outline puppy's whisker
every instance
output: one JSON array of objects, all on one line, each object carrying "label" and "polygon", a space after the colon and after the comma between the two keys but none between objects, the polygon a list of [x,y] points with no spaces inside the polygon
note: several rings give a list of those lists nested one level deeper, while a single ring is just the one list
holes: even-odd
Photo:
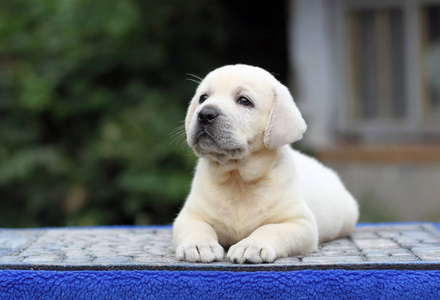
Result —
[{"label": "puppy's whisker", "polygon": [[173,136],[177,134],[186,133],[184,132],[185,130],[185,124],[181,124],[183,125],[180,125],[172,130],[169,135]]},{"label": "puppy's whisker", "polygon": [[179,140],[183,138],[183,136],[184,138],[186,134],[183,132],[176,132],[172,134],[172,138],[171,143],[175,143],[174,142]]},{"label": "puppy's whisker", "polygon": [[170,133],[171,139],[170,144],[176,144],[178,151],[181,151],[183,147],[184,143],[186,139],[185,124],[182,124],[173,129]]},{"label": "puppy's whisker", "polygon": [[174,134],[170,143],[171,144],[172,144],[176,142],[180,142],[185,138],[185,134],[183,133],[178,132]]},{"label": "puppy's whisker", "polygon": [[186,140],[184,136],[178,136],[177,138],[170,142],[176,145],[175,146],[178,152],[182,151],[183,148],[185,144],[185,140]]},{"label": "puppy's whisker", "polygon": [[198,81],[194,79],[190,78],[186,78],[185,80],[191,81],[197,84],[200,84],[201,82],[202,81]]},{"label": "puppy's whisker", "polygon": [[194,82],[198,84],[199,84],[202,82],[198,80],[193,78],[186,78],[185,80]]},{"label": "puppy's whisker", "polygon": [[194,74],[190,73],[186,73],[186,75],[191,76],[200,81],[200,82],[204,79]]}]

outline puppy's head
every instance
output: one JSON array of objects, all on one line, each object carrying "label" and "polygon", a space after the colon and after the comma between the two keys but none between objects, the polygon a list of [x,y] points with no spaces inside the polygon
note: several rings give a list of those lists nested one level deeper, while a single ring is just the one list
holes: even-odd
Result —
[{"label": "puppy's head", "polygon": [[263,149],[274,149],[288,143],[293,143],[301,138],[306,129],[306,124],[286,87],[279,82],[269,73],[261,68],[244,65],[232,65],[219,68],[208,74],[200,84],[189,106],[185,122],[188,143],[198,156],[208,158],[222,163],[231,159],[240,159],[255,151]]}]

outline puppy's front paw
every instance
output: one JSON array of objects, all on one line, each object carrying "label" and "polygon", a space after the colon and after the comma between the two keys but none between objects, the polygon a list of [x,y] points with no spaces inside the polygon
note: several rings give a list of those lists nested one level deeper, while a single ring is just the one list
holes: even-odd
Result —
[{"label": "puppy's front paw", "polygon": [[275,251],[272,247],[266,246],[261,246],[247,242],[242,241],[236,244],[229,249],[227,256],[230,261],[236,263],[262,263],[264,262],[269,263],[274,261],[276,257]]},{"label": "puppy's front paw", "polygon": [[216,242],[192,242],[186,243],[181,245],[176,248],[176,258],[182,261],[195,262],[202,262],[206,263],[216,261],[222,261],[224,254],[224,249]]}]

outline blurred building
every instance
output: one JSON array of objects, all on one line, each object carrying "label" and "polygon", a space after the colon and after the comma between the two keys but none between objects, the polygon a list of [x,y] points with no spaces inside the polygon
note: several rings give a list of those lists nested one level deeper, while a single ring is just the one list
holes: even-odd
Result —
[{"label": "blurred building", "polygon": [[360,202],[363,212],[369,219],[407,221],[440,221],[440,0],[291,0],[289,28],[289,58],[295,97],[309,125],[301,146],[316,153],[323,161],[336,169],[346,184]]}]

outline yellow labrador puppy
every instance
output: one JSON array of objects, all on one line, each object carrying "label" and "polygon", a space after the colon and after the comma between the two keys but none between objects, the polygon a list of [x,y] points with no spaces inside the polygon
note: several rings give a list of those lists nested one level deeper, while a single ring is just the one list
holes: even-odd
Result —
[{"label": "yellow labrador puppy", "polygon": [[310,253],[316,250],[318,241],[327,241],[349,235],[358,220],[358,206],[335,173],[315,160],[292,149],[289,144],[301,139],[306,129],[306,124],[287,88],[266,71],[260,68],[246,65],[228,65],[212,71],[200,84],[189,106],[185,122],[188,143],[199,158],[190,193],[183,208],[174,223],[174,238],[177,259],[192,262],[210,262],[223,260],[225,248],[229,260],[236,263],[254,263],[271,262],[280,257]]}]

